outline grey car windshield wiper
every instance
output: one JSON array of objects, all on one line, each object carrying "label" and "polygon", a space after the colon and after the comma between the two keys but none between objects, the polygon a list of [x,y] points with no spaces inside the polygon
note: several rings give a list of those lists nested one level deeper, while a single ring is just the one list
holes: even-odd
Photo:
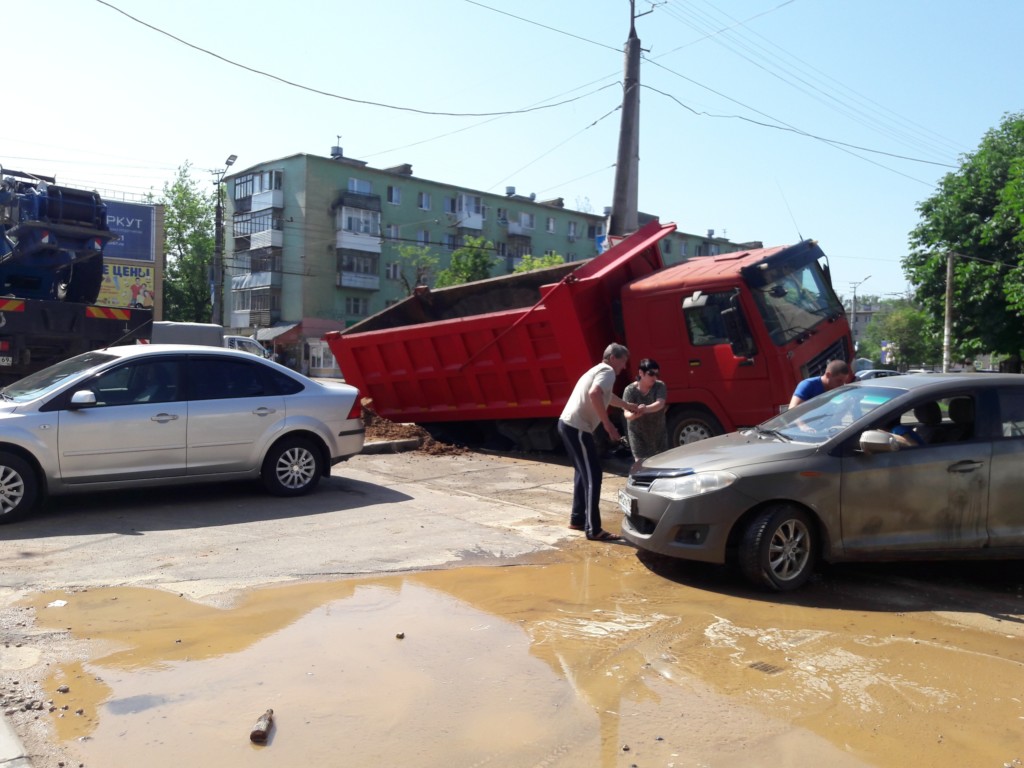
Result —
[{"label": "grey car windshield wiper", "polygon": [[770,436],[785,442],[791,442],[791,439],[779,431],[780,430],[766,428],[759,425],[754,428],[758,434],[765,436]]}]

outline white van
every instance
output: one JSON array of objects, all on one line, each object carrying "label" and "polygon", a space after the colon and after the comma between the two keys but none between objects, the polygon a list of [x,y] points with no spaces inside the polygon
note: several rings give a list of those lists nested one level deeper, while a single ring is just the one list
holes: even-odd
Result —
[{"label": "white van", "polygon": [[225,347],[251,353],[260,357],[269,358],[272,353],[265,348],[256,340],[249,337],[229,335],[223,336],[223,343]]}]

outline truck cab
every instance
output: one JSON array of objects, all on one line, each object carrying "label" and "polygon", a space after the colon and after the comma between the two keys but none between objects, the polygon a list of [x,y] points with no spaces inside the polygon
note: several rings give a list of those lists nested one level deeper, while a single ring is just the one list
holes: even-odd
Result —
[{"label": "truck cab", "polygon": [[250,353],[262,357],[270,358],[270,351],[265,348],[256,340],[249,337],[232,335],[225,335],[223,340],[224,346],[233,349]]}]

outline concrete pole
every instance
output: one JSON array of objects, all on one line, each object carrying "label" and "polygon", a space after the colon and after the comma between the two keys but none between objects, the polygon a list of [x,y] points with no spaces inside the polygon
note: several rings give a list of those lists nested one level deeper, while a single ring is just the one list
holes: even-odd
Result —
[{"label": "concrete pole", "polygon": [[954,253],[950,251],[947,256],[944,327],[943,338],[943,353],[942,372],[948,373],[951,366],[951,332],[952,318],[954,259]]},{"label": "concrete pole", "polygon": [[611,212],[608,235],[624,236],[638,230],[639,99],[641,46],[635,30],[635,3],[631,0],[631,20],[629,37],[626,43],[623,98],[617,159]]}]

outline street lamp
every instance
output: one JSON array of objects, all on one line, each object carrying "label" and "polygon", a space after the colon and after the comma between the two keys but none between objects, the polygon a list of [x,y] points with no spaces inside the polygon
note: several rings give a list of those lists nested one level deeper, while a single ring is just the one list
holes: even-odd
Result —
[{"label": "street lamp", "polygon": [[857,352],[858,342],[856,327],[857,288],[872,277],[869,275],[858,282],[850,283],[853,290],[851,321],[851,331],[854,342],[854,351]]},{"label": "street lamp", "polygon": [[224,176],[237,159],[236,155],[230,154],[225,162],[225,168],[221,170],[215,184],[215,248],[213,268],[212,323],[223,324],[223,317],[221,308],[223,288],[223,219],[222,196],[222,184]]}]

